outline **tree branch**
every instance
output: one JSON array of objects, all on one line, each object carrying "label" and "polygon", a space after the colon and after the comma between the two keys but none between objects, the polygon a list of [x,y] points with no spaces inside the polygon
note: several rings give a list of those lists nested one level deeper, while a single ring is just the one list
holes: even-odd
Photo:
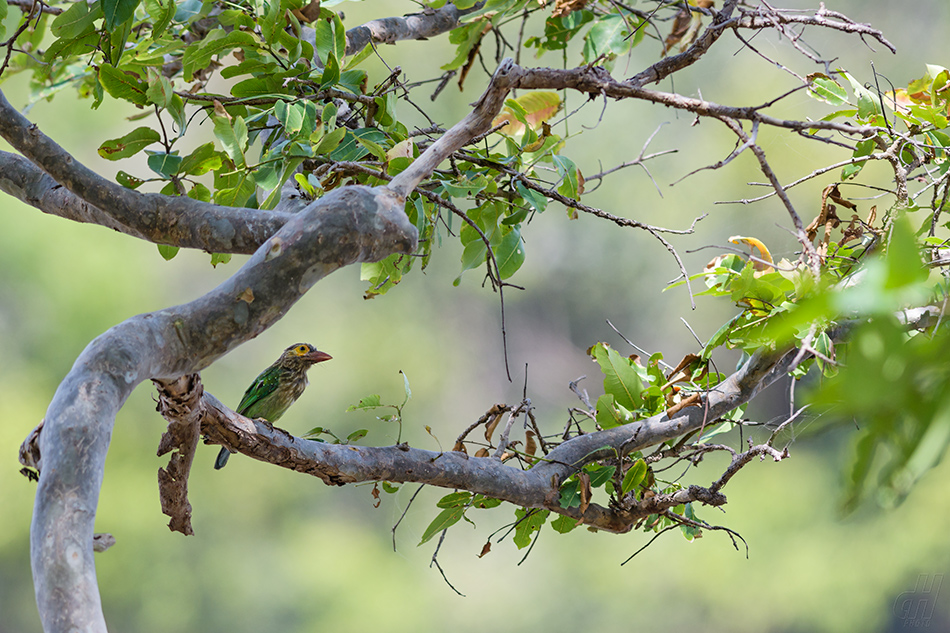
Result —
[{"label": "tree branch", "polygon": [[[757,352],[736,372],[707,394],[703,406],[686,408],[672,418],[664,414],[612,429],[578,436],[559,445],[528,470],[510,466],[493,457],[472,457],[461,451],[437,452],[403,446],[371,447],[332,444],[301,439],[262,420],[252,420],[235,413],[206,392],[190,400],[199,410],[188,413],[200,419],[201,430],[210,441],[264,462],[320,478],[327,486],[371,481],[413,482],[451,489],[464,489],[525,507],[544,508],[602,530],[619,533],[627,532],[642,518],[686,502],[697,501],[711,505],[722,505],[727,501],[719,490],[729,478],[725,475],[710,488],[694,486],[672,493],[643,499],[626,508],[605,507],[592,503],[585,508],[562,508],[558,502],[560,485],[587,463],[629,454],[700,429],[748,400],[786,373],[796,356],[794,348],[771,353]],[[180,413],[190,410],[186,403],[162,411]],[[737,467],[730,466],[729,477],[746,463],[748,458]]]},{"label": "tree branch", "polygon": [[[77,197],[98,209],[98,213],[88,209],[85,217],[101,219],[103,214],[113,219],[106,226],[127,228],[123,232],[148,239],[153,242],[201,249],[211,252],[252,253],[292,216],[286,213],[229,207],[205,203],[183,196],[170,196],[154,193],[138,193],[101,177],[78,161],[14,109],[0,90],[0,136],[30,161]],[[31,204],[32,199],[42,200],[55,186],[37,170],[28,168],[10,159],[13,155],[3,152],[0,156],[2,190],[8,191],[30,192],[14,196]],[[70,199],[69,207],[74,210],[82,204]],[[50,207],[48,202],[37,208],[47,212]],[[16,171],[6,174],[7,165]]]},{"label": "tree branch", "polygon": [[42,460],[31,530],[31,555],[38,606],[45,631],[106,631],[94,570],[92,531],[108,446],[116,413],[136,385],[149,378],[171,379],[200,370],[227,352],[273,325],[312,285],[336,269],[352,263],[378,261],[394,252],[411,252],[416,246],[417,233],[402,209],[405,201],[386,189],[351,186],[334,191],[309,206],[286,223],[230,279],[206,295],[187,304],[133,317],[104,333],[88,345],[56,391],[37,442]]},{"label": "tree branch", "polygon": [[453,3],[448,3],[438,9],[415,14],[410,14],[403,17],[392,17],[374,20],[346,31],[346,55],[354,55],[371,43],[393,44],[399,40],[420,39],[437,36],[458,26],[460,18],[481,8],[485,2],[478,2],[468,9],[458,9]]}]

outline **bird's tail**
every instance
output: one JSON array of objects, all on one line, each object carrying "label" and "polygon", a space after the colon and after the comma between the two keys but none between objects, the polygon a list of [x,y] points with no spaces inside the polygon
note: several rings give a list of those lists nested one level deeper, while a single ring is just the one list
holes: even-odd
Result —
[{"label": "bird's tail", "polygon": [[218,470],[222,469],[227,463],[230,455],[231,454],[229,450],[223,447],[222,447],[218,454],[214,464],[214,469]]}]

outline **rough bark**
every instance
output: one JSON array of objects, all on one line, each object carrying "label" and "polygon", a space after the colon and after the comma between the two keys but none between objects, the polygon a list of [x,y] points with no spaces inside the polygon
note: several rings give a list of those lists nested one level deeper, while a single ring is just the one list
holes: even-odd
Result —
[{"label": "rough bark", "polygon": [[[105,631],[93,560],[93,525],[112,427],[117,412],[137,384],[149,379],[168,381],[199,371],[224,354],[273,325],[313,285],[334,270],[353,263],[378,261],[395,252],[412,253],[419,235],[404,212],[403,188],[352,186],[334,190],[296,214],[261,245],[244,266],[218,288],[187,304],[132,317],[96,338],[84,350],[56,392],[45,417],[42,432],[25,448],[40,471],[31,532],[31,556],[38,607],[45,631]],[[62,178],[76,195],[112,204],[111,184],[78,163],[16,113],[8,119],[3,118],[11,109],[0,93],[0,134],[54,177]],[[464,133],[449,131],[446,142],[434,144],[418,160],[434,169],[440,155],[453,152],[490,124],[510,87],[506,73],[499,73],[481,100],[497,109],[479,108],[459,124]],[[144,205],[159,212],[179,199],[163,196],[130,198],[123,193],[118,197],[131,206]],[[411,189],[413,180],[427,176],[417,171],[401,180]]]},{"label": "rough bark", "polygon": [[435,452],[402,445],[383,447],[339,445],[301,439],[262,420],[251,420],[232,411],[208,393],[180,392],[179,398],[192,404],[167,408],[163,413],[172,423],[176,419],[167,413],[176,410],[200,420],[201,432],[214,442],[258,460],[320,478],[327,486],[370,481],[413,482],[451,489],[462,489],[525,507],[540,508],[566,515],[592,527],[615,533],[627,532],[644,517],[692,500],[719,506],[727,501],[719,491],[693,486],[670,495],[660,495],[623,508],[605,507],[592,503],[583,508],[562,508],[558,502],[560,485],[584,465],[601,459],[622,457],[714,424],[721,416],[752,399],[760,391],[787,374],[798,355],[795,350],[787,349],[776,352],[755,354],[739,370],[701,398],[699,406],[690,406],[671,416],[663,414],[615,428],[578,436],[562,443],[527,470],[494,457],[474,457],[460,451]]}]

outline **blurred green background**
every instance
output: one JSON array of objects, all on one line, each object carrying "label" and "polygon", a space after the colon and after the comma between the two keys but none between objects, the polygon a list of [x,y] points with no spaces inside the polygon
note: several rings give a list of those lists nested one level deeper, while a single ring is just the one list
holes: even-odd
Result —
[{"label": "blurred green background", "polygon": [[[434,544],[416,546],[444,491],[423,491],[392,540],[391,530],[417,487],[409,485],[374,508],[371,485],[335,488],[237,456],[224,472],[211,470],[217,447],[201,447],[190,481],[196,536],[169,533],[157,498],[155,449],[163,427],[150,385],[141,385],[121,411],[115,428],[97,518],[97,530],[114,533],[118,545],[96,559],[106,619],[113,631],[167,632],[505,630],[552,627],[557,630],[856,631],[902,630],[909,591],[934,609],[929,630],[950,630],[950,581],[937,595],[923,593],[950,565],[944,522],[950,511],[947,463],[930,473],[901,506],[889,512],[870,506],[845,519],[837,514],[842,467],[847,462],[854,427],[810,418],[786,462],[752,463],[728,485],[725,511],[698,508],[699,517],[739,531],[749,544],[748,558],[720,531],[688,544],[677,532],[665,535],[625,566],[619,564],[648,541],[649,534],[607,535],[578,530],[562,537],[546,526],[528,558],[506,538],[484,558],[476,558],[489,534],[512,519],[510,507],[472,515],[479,527],[460,524],[449,532],[438,558],[459,598],[429,564]],[[368,414],[343,411],[371,392],[393,403],[402,399],[402,369],[413,385],[402,438],[424,448],[444,447],[494,403],[519,401],[527,363],[528,389],[545,431],[560,430],[575,401],[566,384],[584,374],[591,394],[599,394],[597,371],[583,351],[600,339],[627,350],[606,319],[636,343],[675,362],[698,345],[678,317],[683,315],[701,339],[708,338],[733,311],[726,303],[699,298],[694,312],[684,288],[660,292],[679,272],[665,248],[644,232],[623,230],[588,216],[572,221],[556,204],[525,230],[527,262],[512,281],[527,289],[506,294],[512,384],[504,376],[497,296],[481,286],[480,271],[469,271],[457,288],[458,248],[439,249],[425,275],[415,272],[387,296],[365,302],[357,268],[342,270],[316,286],[278,325],[203,372],[205,387],[234,406],[252,378],[290,343],[308,340],[335,358],[311,370],[311,388],[281,422],[297,434],[319,424],[343,435],[367,427],[366,444],[394,443],[397,430]],[[0,471],[0,633],[40,631],[29,569],[29,531],[34,485],[17,473],[19,443],[41,419],[53,392],[77,355],[94,336],[131,315],[190,300],[228,278],[244,258],[212,270],[206,254],[185,252],[166,263],[154,246],[101,228],[54,219],[4,196],[0,214]],[[649,151],[679,150],[648,164],[663,196],[637,166],[613,175],[584,202],[657,225],[681,229],[706,212],[696,234],[672,240],[693,273],[720,250],[685,251],[723,243],[735,233],[764,239],[777,257],[795,252],[788,215],[774,199],[751,206],[713,204],[760,194],[762,176],[748,153],[719,171],[703,171],[672,187],[670,183],[729,154],[735,141],[722,126],[640,103],[593,102],[569,119],[570,133],[582,132],[566,151],[588,175],[633,158],[656,127],[664,122]],[[828,6],[881,28],[900,51],[896,56],[851,36],[808,30],[804,41],[864,81],[872,81],[870,62],[898,87],[923,74],[925,62],[950,65],[945,45],[950,13],[945,0],[847,1]],[[725,104],[759,104],[794,86],[796,80],[726,35],[708,58],[675,78],[675,90]],[[29,110],[30,119],[88,165],[111,178],[118,168],[145,173],[144,164],[108,164],[96,155],[97,144],[133,129],[128,112],[108,102],[96,113],[68,91]],[[840,150],[764,129],[758,138],[785,183],[844,157]],[[446,38],[379,49],[388,66],[402,65],[412,82],[433,77],[452,55]],[[450,126],[481,93],[486,76],[476,68],[462,93],[451,83],[430,112],[439,123]],[[341,5],[349,27],[374,17],[412,11],[414,4],[370,1]],[[754,38],[756,49],[804,74],[821,70],[771,35]],[[818,212],[820,190],[838,176],[836,171],[790,192],[806,222]],[[769,420],[787,411],[787,384],[772,386],[749,411],[754,419]],[[827,111],[800,91],[771,110],[777,116],[821,116]],[[631,75],[656,59],[657,45],[647,41],[616,67],[615,76]],[[686,480],[708,485],[726,464],[711,457]],[[25,78],[14,78],[2,90],[18,108],[28,102]],[[431,85],[413,91],[415,102],[428,108]],[[526,55],[523,64],[560,65],[553,55],[534,62]],[[377,60],[371,80],[380,81],[388,71]],[[566,111],[581,107],[585,98],[571,94]]]}]

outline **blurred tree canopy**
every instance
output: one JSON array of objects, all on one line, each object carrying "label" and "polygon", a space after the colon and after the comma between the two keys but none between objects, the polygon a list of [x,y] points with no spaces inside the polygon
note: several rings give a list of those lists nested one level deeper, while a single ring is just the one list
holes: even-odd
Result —
[{"label": "blurred tree canopy", "polygon": [[[135,127],[119,137],[94,139],[99,158],[118,164],[110,179],[75,158],[0,95],[0,135],[14,151],[0,153],[0,190],[43,213],[110,228],[128,238],[154,243],[164,261],[202,250],[227,278],[183,302],[122,320],[88,344],[56,389],[44,419],[19,448],[24,475],[38,482],[30,539],[36,601],[44,630],[106,630],[93,557],[114,541],[93,529],[117,414],[139,383],[153,381],[168,428],[160,443],[159,495],[171,530],[193,534],[188,478],[201,441],[338,486],[369,482],[375,502],[411,483],[444,488],[418,541],[433,544],[436,568],[446,532],[475,521],[494,521],[527,556],[543,531],[641,532],[635,555],[669,531],[691,540],[720,531],[742,552],[749,546],[730,522],[712,518],[737,474],[755,460],[785,461],[802,425],[822,417],[855,425],[839,511],[896,506],[943,456],[950,437],[950,382],[945,361],[948,245],[950,70],[933,63],[902,84],[865,68],[845,69],[807,42],[828,33],[895,52],[884,32],[830,7],[807,11],[751,3],[486,0],[424,3],[415,14],[351,23],[333,0],[111,0],[50,4],[35,0],[0,2],[0,82],[27,77],[30,105],[75,93],[99,113],[121,112]],[[393,446],[370,446],[365,428],[345,432],[323,423],[301,437],[237,414],[205,390],[198,372],[270,328],[331,272],[357,263],[372,310],[381,310],[423,271],[428,283],[481,283],[498,310],[494,334],[503,351],[494,371],[523,386],[519,400],[480,402],[448,419],[422,421],[425,437],[402,430],[419,390],[406,371],[397,396],[363,395],[348,410],[370,413],[394,430]],[[567,385],[576,397],[564,419],[508,357],[510,298],[532,283],[557,285],[565,269],[595,261],[600,279],[614,280],[627,235],[644,235],[661,247],[637,265],[670,270],[670,291],[696,303],[717,302],[730,312],[666,357],[616,333],[631,349],[591,339],[584,344],[599,378]],[[779,258],[752,221],[725,241],[705,232],[705,214],[669,213],[681,226],[652,224],[627,197],[622,179],[634,169],[662,195],[652,165],[675,152],[683,182],[715,170],[722,180],[742,160],[760,173],[753,194],[718,202],[767,207],[797,246]],[[660,106],[690,118],[717,147],[718,158],[655,143],[663,128],[641,129],[636,111]],[[704,84],[703,67],[726,42],[768,66],[751,78],[757,94],[736,96],[725,81]],[[451,49],[433,77],[427,64],[387,67],[381,45],[447,38]],[[553,213],[569,219],[578,237],[529,275],[537,225]],[[776,381],[789,385],[778,417],[747,415],[748,404]],[[473,90],[482,94],[472,104],[451,103],[448,126],[429,107],[452,85]],[[784,164],[779,142],[821,146],[823,161]],[[585,238],[586,220],[603,223],[622,238]],[[677,243],[701,237],[705,267]],[[418,332],[419,326],[389,321],[386,337]],[[789,191],[818,182],[821,193],[798,201]],[[590,146],[595,154],[624,155],[615,165],[590,160]],[[604,119],[616,108],[632,108],[622,121]],[[725,455],[724,467],[708,467],[711,455]],[[795,389],[803,380],[812,391],[806,400]],[[619,283],[609,294],[634,296]],[[681,316],[661,309],[654,320]]]}]

